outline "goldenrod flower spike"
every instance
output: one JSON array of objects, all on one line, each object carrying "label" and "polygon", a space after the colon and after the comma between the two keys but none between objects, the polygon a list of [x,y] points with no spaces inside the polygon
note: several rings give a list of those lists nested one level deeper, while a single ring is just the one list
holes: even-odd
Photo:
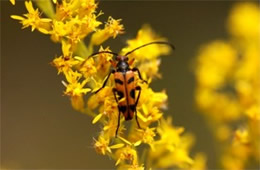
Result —
[{"label": "goldenrod flower spike", "polygon": [[251,163],[253,157],[258,163],[260,160],[260,132],[259,128],[260,118],[260,77],[260,50],[259,45],[260,7],[253,3],[247,2],[236,4],[232,9],[228,19],[228,26],[230,33],[230,40],[226,41],[222,40],[218,40],[204,46],[197,57],[197,66],[195,71],[197,79],[196,100],[199,107],[207,118],[215,136],[219,143],[220,156],[220,160],[222,168],[227,169],[241,170],[247,168],[247,164]]},{"label": "goldenrod flower spike", "polygon": [[[193,138],[184,134],[184,127],[177,128],[172,125],[170,119],[165,120],[163,117],[163,109],[167,109],[167,103],[168,97],[165,90],[156,93],[149,85],[155,77],[162,77],[158,70],[161,62],[159,56],[169,54],[170,50],[169,46],[163,46],[158,43],[153,43],[153,46],[145,45],[145,48],[136,48],[152,42],[166,41],[166,39],[159,36],[148,26],[143,26],[138,32],[136,38],[127,41],[128,46],[121,50],[121,54],[129,54],[130,59],[128,62],[131,68],[138,67],[144,80],[147,80],[147,84],[137,78],[134,82],[133,87],[141,86],[142,90],[140,99],[136,107],[137,115],[141,128],[138,127],[135,121],[130,122],[130,127],[124,128],[124,118],[118,119],[118,105],[113,93],[114,81],[108,80],[106,86],[96,94],[92,94],[102,86],[112,66],[116,67],[113,54],[109,47],[105,47],[101,46],[106,40],[115,38],[124,32],[124,27],[121,23],[121,19],[114,19],[110,15],[107,22],[103,23],[98,21],[98,17],[104,12],[97,12],[97,3],[93,0],[63,0],[59,1],[53,0],[53,3],[48,2],[36,3],[49,18],[41,18],[39,10],[34,8],[31,1],[26,1],[25,4],[28,13],[22,16],[12,15],[13,19],[19,20],[24,28],[31,26],[32,31],[36,29],[44,34],[48,34],[53,41],[61,44],[61,49],[57,56],[53,59],[52,64],[56,68],[58,73],[63,75],[64,94],[70,98],[72,107],[76,110],[88,115],[92,117],[92,124],[101,123],[102,129],[98,136],[94,141],[94,147],[98,154],[107,155],[114,160],[118,169],[140,170],[153,168],[191,168],[194,161],[195,167],[205,167],[205,158],[200,157],[193,160],[189,155],[189,153]],[[105,51],[108,53],[101,53],[89,57],[94,51],[94,46],[98,46],[100,52]],[[83,42],[86,37],[90,39],[89,45]],[[120,103],[126,101],[126,96],[118,101]],[[118,135],[115,139],[115,131],[118,130]],[[56,10],[50,10],[53,4]],[[118,122],[121,126],[117,129]],[[252,115],[252,111],[250,111],[248,115]],[[89,132],[89,135],[97,134]],[[98,27],[103,24],[104,28]],[[147,145],[144,150],[140,149]]]}]

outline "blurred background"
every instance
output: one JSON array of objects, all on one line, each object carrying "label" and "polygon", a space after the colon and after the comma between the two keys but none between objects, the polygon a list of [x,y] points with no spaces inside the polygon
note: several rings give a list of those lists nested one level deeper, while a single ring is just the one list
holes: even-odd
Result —
[{"label": "blurred background", "polygon": [[[56,69],[49,64],[55,56],[61,55],[60,44],[55,44],[50,40],[49,36],[45,36],[36,31],[32,33],[28,28],[23,30],[18,22],[9,17],[14,14],[19,15],[27,12],[22,1],[18,1],[14,7],[9,1],[1,1],[1,92],[1,168],[20,169],[34,169],[38,168],[55,169],[113,169],[115,162],[105,156],[97,155],[93,147],[93,137],[97,136],[101,128],[98,124],[92,125],[92,118],[73,110],[68,97],[63,96],[64,87],[61,83],[63,77],[57,75]],[[176,50],[168,56],[162,57],[161,71],[163,78],[153,82],[152,87],[156,90],[166,89],[169,99],[169,107],[164,116],[173,116],[173,125],[178,126],[183,126],[186,132],[192,132],[196,137],[196,142],[191,153],[200,152],[205,152],[209,158],[207,164],[209,169],[219,168],[217,164],[213,137],[210,132],[203,117],[199,114],[194,101],[195,78],[192,69],[192,64],[200,46],[212,40],[227,38],[226,19],[231,8],[235,1],[132,1],[100,1],[98,9],[106,13],[99,18],[104,22],[110,14],[115,18],[122,18],[126,33],[113,40],[109,40],[104,44],[110,46],[112,50],[116,52],[126,45],[126,40],[134,37],[143,24],[150,24],[152,28],[162,36],[167,37],[169,41],[176,46]]]}]

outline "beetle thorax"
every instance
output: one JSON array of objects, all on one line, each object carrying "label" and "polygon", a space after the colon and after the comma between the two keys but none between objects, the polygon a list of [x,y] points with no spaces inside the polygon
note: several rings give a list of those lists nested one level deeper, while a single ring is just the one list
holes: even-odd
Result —
[{"label": "beetle thorax", "polygon": [[125,61],[119,61],[117,64],[117,70],[120,71],[125,71],[129,70],[129,64]]}]

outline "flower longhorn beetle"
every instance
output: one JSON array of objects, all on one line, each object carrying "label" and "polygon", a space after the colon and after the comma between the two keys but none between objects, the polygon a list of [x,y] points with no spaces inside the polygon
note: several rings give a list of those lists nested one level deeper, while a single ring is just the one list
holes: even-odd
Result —
[{"label": "flower longhorn beetle", "polygon": [[[135,72],[137,72],[139,77],[143,82],[147,83],[147,81],[143,79],[140,72],[138,68],[134,67],[135,68],[130,68],[130,65],[132,65],[134,61],[134,59],[128,62],[128,55],[141,48],[154,44],[161,44],[170,46],[172,49],[176,49],[175,48],[171,43],[160,41],[154,41],[156,42],[151,42],[138,47],[128,52],[124,55],[121,56],[116,53],[108,51],[102,51],[91,54],[87,59],[96,55],[103,53],[107,53],[111,54],[115,56],[113,60],[110,61],[113,67],[113,68],[108,75],[105,80],[101,88],[100,88],[94,92],[96,94],[102,89],[105,87],[107,82],[111,75],[112,74],[114,74],[115,88],[113,88],[113,94],[118,106],[118,122],[115,136],[117,137],[118,130],[120,125],[120,114],[121,112],[124,116],[126,121],[132,119],[135,112],[135,117],[138,127],[141,128],[139,123],[138,121],[136,107],[138,103],[141,93],[141,87],[135,85]],[[139,91],[139,92],[136,99],[135,91]],[[126,100],[119,102],[124,96]]]}]

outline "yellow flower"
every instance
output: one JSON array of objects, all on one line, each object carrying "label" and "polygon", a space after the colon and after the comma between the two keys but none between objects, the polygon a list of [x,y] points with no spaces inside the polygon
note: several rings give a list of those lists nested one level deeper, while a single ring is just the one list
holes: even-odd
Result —
[{"label": "yellow flower", "polygon": [[256,105],[255,105],[251,107],[246,111],[246,115],[253,121],[260,121],[260,104]]},{"label": "yellow flower", "polygon": [[105,136],[104,136],[101,134],[98,139],[99,140],[96,140],[94,139],[95,142],[94,147],[98,154],[99,153],[103,155],[105,155],[108,151],[108,153],[112,153],[112,149],[118,149],[124,147],[124,144],[116,144],[111,146],[107,146],[109,145],[109,139],[106,139]]},{"label": "yellow flower", "polygon": [[116,155],[120,155],[118,157],[117,163],[116,161],[116,165],[118,165],[124,161],[129,161],[129,164],[132,165],[138,165],[138,162],[137,153],[135,149],[129,146],[127,146],[123,148],[118,150],[117,151]]},{"label": "yellow flower", "polygon": [[87,59],[83,64],[80,69],[80,72],[87,78],[88,78],[96,74],[97,73],[97,69],[95,65],[95,62],[93,58],[89,58],[91,59]]},{"label": "yellow flower", "polygon": [[154,143],[154,150],[151,151],[149,155],[149,160],[150,158],[151,163],[154,167],[163,168],[172,167],[177,166],[181,168],[186,168],[190,167],[191,164],[192,166],[193,161],[188,155],[189,147],[190,147],[193,140],[191,136],[180,136],[183,132],[184,128],[178,128],[172,127],[171,123],[171,119],[170,118],[166,120],[162,119],[161,118],[161,123],[159,127],[157,129],[158,135],[159,133],[160,139]]},{"label": "yellow flower", "polygon": [[55,58],[52,62],[52,63],[58,70],[58,74],[60,74],[62,72],[68,72],[72,71],[71,68],[73,66],[79,63],[78,61],[73,59],[74,58],[68,58],[61,56],[57,58]]},{"label": "yellow flower", "polygon": [[195,155],[194,162],[191,168],[189,169],[194,170],[205,170],[207,169],[206,164],[206,160],[207,160],[205,155],[203,153],[199,153]]},{"label": "yellow flower", "polygon": [[127,170],[125,169],[130,170],[144,170],[145,169],[143,164],[141,165],[123,165],[119,167],[119,170]]},{"label": "yellow flower", "polygon": [[228,140],[231,136],[232,135],[232,131],[230,127],[225,124],[221,125],[218,125],[218,127],[216,127],[216,133],[217,139],[221,140],[219,141],[224,141]]},{"label": "yellow flower", "polygon": [[[131,51],[131,50],[144,44],[149,43],[155,41],[161,40],[162,41],[166,41],[166,39],[159,36],[147,25],[145,25],[138,31],[137,36],[135,39],[129,40],[127,42],[128,46],[127,47],[122,49],[121,53],[124,54],[127,52]],[[160,44],[157,44],[149,46],[136,51],[129,55],[130,58],[134,58],[139,62],[141,62],[147,60],[151,60],[155,59],[159,56],[161,55],[165,55],[169,53],[170,49],[168,46],[158,45]]]},{"label": "yellow flower", "polygon": [[138,67],[141,73],[142,72],[143,74],[143,78],[145,79],[152,78],[156,77],[154,78],[160,78],[162,77],[160,73],[159,72],[159,67],[161,63],[161,60],[160,59],[148,61],[142,64]]},{"label": "yellow flower", "polygon": [[69,83],[70,84],[66,84],[64,81],[63,83],[66,87],[64,94],[70,96],[71,98],[71,102],[74,109],[81,111],[83,111],[85,104],[83,99],[83,95],[87,95],[85,94],[91,91],[91,89],[89,88],[84,88],[84,87],[88,81],[89,80],[85,80],[82,82],[78,82],[81,76],[79,73],[70,71],[64,73],[66,76],[67,80]]},{"label": "yellow flower", "polygon": [[[102,53],[100,54],[96,57],[97,69],[98,71],[99,69],[98,73],[97,71],[98,77],[104,78],[108,73],[111,66],[110,61],[111,60],[113,60],[113,55],[106,53]],[[105,48],[105,49],[101,46],[99,50],[100,51],[112,51],[108,49],[110,48],[109,47]]]},{"label": "yellow flower", "polygon": [[80,77],[78,73],[70,72],[68,72],[66,76],[66,77],[70,84],[66,85],[66,89],[65,94],[71,96],[82,96],[82,95],[87,93],[88,92],[92,90],[89,88],[83,88],[86,84],[88,81],[87,79],[80,83],[79,81],[78,83],[78,81]]},{"label": "yellow flower", "polygon": [[[103,105],[106,99],[107,98],[113,95],[110,87],[104,87],[100,92],[95,95],[91,96],[88,101],[88,106],[90,109],[94,109],[98,107],[99,105]],[[95,90],[101,87],[99,86],[95,89],[93,89],[93,91],[97,91]],[[100,82],[99,84],[101,84]]]},{"label": "yellow flower", "polygon": [[249,133],[247,129],[239,129],[235,131],[235,136],[232,142],[232,145],[227,147],[225,152],[222,158],[222,163],[225,169],[236,169],[240,170],[244,169],[246,161],[252,152],[254,150],[251,150],[252,144],[249,138]]},{"label": "yellow flower", "polygon": [[211,43],[200,50],[200,52],[198,56],[198,66],[196,70],[196,75],[198,78],[198,82],[201,86],[205,87],[218,88],[222,86],[232,72],[233,71],[234,63],[235,62],[237,57],[237,53],[233,47],[229,44],[222,41],[216,41],[212,43]]},{"label": "yellow flower", "polygon": [[[81,0],[77,3],[80,4],[80,7],[78,12],[80,17],[83,17],[87,15],[88,16],[96,12],[97,4],[95,1],[96,0]],[[104,13],[100,12],[98,15],[98,16]]]},{"label": "yellow flower", "polygon": [[168,98],[165,92],[166,91],[158,92],[154,92],[151,88],[147,88],[147,85],[145,84],[141,84],[142,90],[142,96],[140,97],[139,104],[140,105],[136,107],[139,108],[139,106],[142,110],[141,115],[138,111],[138,117],[142,120],[144,125],[147,126],[151,123],[156,121],[160,119],[162,116],[162,111],[161,113],[160,109],[166,109],[167,107],[167,100]]},{"label": "yellow flower", "polygon": [[109,143],[109,140],[103,139],[105,138],[101,136],[100,135],[98,140],[97,142],[94,138],[95,142],[94,147],[96,149],[97,153],[99,153],[103,155],[105,155],[107,151],[108,152],[110,153],[112,152],[110,148],[108,147]]},{"label": "yellow flower", "polygon": [[116,38],[117,35],[120,34],[125,33],[123,32],[124,28],[123,25],[120,24],[121,20],[122,19],[118,19],[116,20],[111,17],[109,17],[104,29],[100,30],[96,30],[98,31],[92,35],[91,40],[91,44],[94,45],[99,45],[101,44],[109,38],[111,37]]},{"label": "yellow flower", "polygon": [[142,135],[141,141],[144,143],[146,143],[150,145],[153,150],[154,148],[154,144],[153,146],[154,142],[154,138],[156,135],[154,131],[156,128],[148,128],[147,126],[147,128],[143,130],[139,130],[141,133],[141,137]]},{"label": "yellow flower", "polygon": [[[196,100],[200,108],[210,122],[211,128],[219,141],[220,145],[219,147],[221,158],[220,156],[221,163],[224,169],[232,169],[241,170],[246,168],[252,157],[259,162],[260,134],[259,127],[260,81],[259,77],[260,69],[259,26],[259,18],[260,10],[255,3],[239,3],[234,6],[229,17],[228,22],[229,30],[232,36],[229,41],[215,41],[203,47],[198,56],[197,68],[196,73],[198,85],[196,92]],[[234,127],[244,127],[238,128],[233,132]],[[230,138],[234,136],[232,140]]]},{"label": "yellow flower", "polygon": [[52,30],[51,35],[52,40],[55,42],[61,41],[62,37],[65,37],[67,35],[68,29],[68,25],[65,23],[61,21],[53,20]]},{"label": "yellow flower", "polygon": [[[259,8],[256,4],[248,2],[244,3],[239,3],[234,6],[231,11],[231,13],[228,19],[228,26],[230,33],[236,37],[246,39],[244,40],[249,40],[249,41],[253,39],[255,40],[259,40],[260,28],[259,30],[260,24],[260,12]],[[249,42],[247,41],[247,43],[251,43]]]},{"label": "yellow flower", "polygon": [[114,19],[110,16],[108,19],[107,23],[106,24],[105,29],[107,29],[107,32],[114,38],[119,34],[125,33],[123,32],[124,28],[123,25],[120,24],[121,20],[121,19],[114,20],[116,19]]},{"label": "yellow flower", "polygon": [[28,14],[24,14],[24,15],[26,18],[20,16],[14,15],[11,16],[11,18],[18,20],[20,20],[24,28],[31,26],[32,27],[31,29],[33,32],[36,28],[37,29],[41,32],[45,34],[49,34],[51,23],[51,19],[45,18],[40,18],[40,14],[38,10],[39,9],[34,9],[31,1],[25,1],[25,5],[28,12]]},{"label": "yellow flower", "polygon": [[51,34],[52,39],[57,42],[61,41],[63,37],[64,38],[69,39],[73,47],[74,50],[74,46],[84,38],[90,33],[96,30],[96,28],[102,23],[98,21],[97,22],[97,17],[101,15],[103,13],[101,13],[97,15],[95,14],[95,10],[97,6],[94,0],[89,1],[83,0],[76,0],[72,1],[64,1],[56,6],[56,16],[54,20],[53,18],[53,22]]},{"label": "yellow flower", "polygon": [[87,16],[81,19],[77,17],[73,18],[69,23],[68,29],[69,28],[70,28],[67,36],[74,44],[77,44],[80,40],[84,38],[90,33],[94,31],[95,31],[96,27],[100,25],[101,23],[98,21],[96,21],[96,16],[94,15],[90,15],[92,16]]},{"label": "yellow flower", "polygon": [[236,141],[243,144],[247,144],[249,141],[249,135],[247,130],[243,129],[244,130],[240,129],[236,131],[235,134],[235,141]]}]

